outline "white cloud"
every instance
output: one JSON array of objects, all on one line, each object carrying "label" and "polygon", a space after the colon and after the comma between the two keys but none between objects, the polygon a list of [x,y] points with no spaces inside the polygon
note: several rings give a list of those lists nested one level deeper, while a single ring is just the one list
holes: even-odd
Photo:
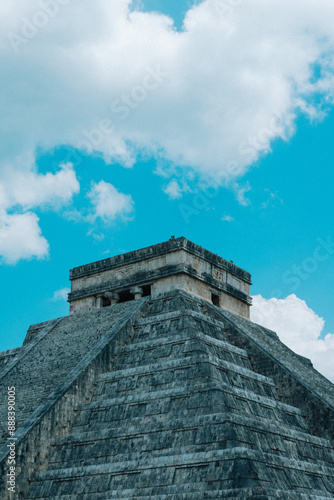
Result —
[{"label": "white cloud", "polygon": [[182,189],[179,183],[174,179],[172,179],[163,189],[163,190],[171,200],[179,199],[182,198]]},{"label": "white cloud", "polygon": [[29,259],[33,258],[42,259],[48,256],[49,252],[49,246],[47,241],[41,234],[41,230],[38,224],[39,220],[36,214],[27,211],[27,213],[10,215],[3,213],[0,219],[0,262],[8,264],[15,264],[22,259]]},{"label": "white cloud", "polygon": [[67,301],[68,294],[70,293],[70,288],[66,287],[64,287],[54,292],[52,300],[55,301]]},{"label": "white cloud", "polygon": [[92,188],[88,196],[90,199],[93,206],[93,210],[88,220],[94,221],[99,218],[105,222],[114,222],[116,218],[126,220],[132,215],[134,208],[134,204],[131,196],[120,192],[111,184],[101,180],[99,183],[93,184]]},{"label": "white cloud", "polygon": [[0,86],[0,102],[3,119],[0,130],[3,158],[13,166],[16,155],[24,158],[34,154],[36,144],[47,149],[60,144],[67,144],[87,150],[101,152],[107,160],[122,161],[127,167],[134,162],[139,148],[183,167],[191,167],[202,174],[214,173],[217,180],[232,179],[243,174],[260,155],[270,151],[272,139],[291,137],[298,112],[308,113],[312,119],[323,115],[314,103],[324,97],[331,103],[333,98],[334,36],[332,26],[334,3],[330,0],[303,0],[303,7],[287,0],[251,0],[229,4],[218,0],[205,0],[189,9],[185,18],[183,31],[177,33],[170,18],[156,13],[146,13],[136,10],[129,0],[95,0],[94,5],[88,0],[54,1],[57,12],[43,15],[40,1],[3,0],[1,7],[0,71],[3,76]]},{"label": "white cloud", "polygon": [[[56,174],[48,173],[42,176],[36,173],[35,156],[36,149],[50,150],[60,145],[67,145],[86,152],[103,156],[107,162],[119,162],[129,168],[140,154],[154,156],[163,167],[165,162],[176,181],[165,188],[171,199],[190,187],[182,183],[184,172],[193,171],[216,185],[225,182],[232,186],[260,156],[270,151],[273,140],[289,138],[293,134],[298,113],[307,114],[312,120],[323,117],[325,109],[318,103],[325,102],[327,106],[333,102],[334,34],[332,27],[334,4],[331,0],[303,0],[303,7],[287,0],[252,0],[230,3],[217,0],[206,0],[191,7],[186,14],[182,32],[175,30],[172,20],[162,14],[140,12],[130,0],[94,0],[58,0],[48,1],[3,0],[0,5],[0,105],[2,120],[0,124],[0,208],[18,207],[17,213],[48,204],[57,209],[79,191],[74,171],[65,166]],[[96,217],[111,220],[119,208],[101,203],[96,203]],[[242,205],[250,204],[245,195],[249,188],[237,186],[235,195]],[[126,213],[130,202],[123,199]],[[180,181],[174,173],[180,171]]]},{"label": "white cloud", "polygon": [[282,342],[299,354],[311,359],[315,368],[329,379],[334,382],[334,334],[328,333],[324,338],[320,338],[324,327],[325,322],[311,309],[307,305],[303,300],[299,299],[296,295],[292,294],[284,299],[270,298],[272,299],[266,299],[259,295],[253,297],[253,305],[251,309],[251,320],[276,332],[279,336]]},{"label": "white cloud", "polygon": [[234,222],[234,218],[232,216],[228,215],[225,215],[221,217],[222,222],[223,221],[230,222]]},{"label": "white cloud", "polygon": [[0,186],[6,194],[2,201],[6,208],[11,208],[18,205],[25,210],[46,205],[53,206],[54,208],[59,207],[70,201],[74,194],[78,194],[80,187],[76,175],[71,164],[66,164],[61,166],[59,171],[54,174],[49,172],[44,175],[39,174],[32,170],[23,171],[12,169],[4,175],[0,175]]},{"label": "white cloud", "polygon": [[58,209],[72,200],[73,195],[79,192],[80,187],[71,164],[61,165],[59,171],[54,174],[49,172],[44,175],[37,173],[33,168],[5,168],[0,171],[0,258],[2,263],[15,264],[21,259],[42,258],[47,257],[49,250],[48,243],[44,237],[38,223],[39,219],[35,213],[26,210],[41,208],[46,206]]}]

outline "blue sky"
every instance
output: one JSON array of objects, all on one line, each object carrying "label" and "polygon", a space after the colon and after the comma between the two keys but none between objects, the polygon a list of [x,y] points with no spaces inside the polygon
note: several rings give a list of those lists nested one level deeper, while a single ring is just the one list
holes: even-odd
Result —
[{"label": "blue sky", "polygon": [[[184,236],[246,269],[253,275],[254,319],[283,334],[293,337],[291,347],[325,365],[333,364],[334,312],[332,305],[334,274],[333,194],[334,130],[333,92],[334,44],[327,19],[333,10],[329,4],[312,16],[312,1],[305,3],[305,20],[289,2],[267,2],[265,10],[260,0],[252,0],[249,13],[242,1],[232,8],[228,2],[172,2],[148,1],[132,6],[124,0],[115,14],[108,2],[100,0],[93,15],[87,2],[59,6],[54,17],[47,13],[44,26],[38,27],[38,4],[22,12],[5,1],[1,48],[4,56],[2,114],[5,126],[0,130],[4,150],[1,160],[0,192],[1,314],[0,350],[20,346],[30,324],[69,314],[65,298],[69,268],[170,239],[170,235]],[[27,39],[27,21],[32,23],[33,34]],[[87,36],[79,45],[83,26]],[[14,97],[5,99],[10,85]],[[283,22],[288,11],[291,23]],[[173,17],[175,24],[170,21],[160,13]],[[273,29],[270,15],[277,20]],[[74,28],[69,35],[64,26]],[[181,27],[187,10],[187,23]],[[319,31],[326,42],[319,42]],[[287,322],[295,327],[291,334]]]}]

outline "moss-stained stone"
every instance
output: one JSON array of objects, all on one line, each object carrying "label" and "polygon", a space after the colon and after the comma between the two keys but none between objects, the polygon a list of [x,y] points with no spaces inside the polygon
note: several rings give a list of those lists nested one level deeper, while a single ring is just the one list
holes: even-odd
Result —
[{"label": "moss-stained stone", "polygon": [[[122,296],[122,290],[106,288],[93,308],[82,296],[80,308],[70,316],[30,326],[23,347],[0,354],[1,406],[0,460],[1,474],[0,499],[45,500],[176,499],[208,499],[212,498],[285,500],[334,498],[334,386],[314,369],[309,361],[297,355],[280,342],[275,333],[251,322],[235,307],[230,309],[212,304],[208,298],[192,288],[194,276],[190,272],[179,281],[173,276],[160,276],[155,293],[145,297],[145,283],[129,283],[135,300],[116,303]],[[87,280],[118,266],[170,255],[175,259],[184,258],[183,252],[190,252],[193,266],[195,257],[202,259],[200,266],[219,265],[223,271],[247,282],[250,275],[182,238],[171,242],[85,266],[72,271],[72,278],[83,280],[75,293],[86,290]],[[6,483],[8,470],[7,387],[15,386],[17,399],[16,420],[16,481],[14,494],[9,494]],[[206,286],[211,286],[207,267]],[[112,305],[105,303],[108,296]]]}]

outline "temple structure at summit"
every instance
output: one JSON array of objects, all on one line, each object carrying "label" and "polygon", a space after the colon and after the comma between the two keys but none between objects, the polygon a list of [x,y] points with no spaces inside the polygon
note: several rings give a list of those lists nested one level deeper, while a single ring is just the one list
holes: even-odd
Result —
[{"label": "temple structure at summit", "polygon": [[[166,242],[75,268],[71,272],[70,315],[30,326],[22,347],[0,353],[0,431],[1,499],[94,500],[126,499],[183,500],[222,498],[269,500],[334,499],[334,385],[315,370],[309,360],[296,354],[283,344],[275,333],[249,320],[251,276],[248,272],[184,238],[172,238]],[[16,431],[12,437],[8,432],[8,390],[15,386],[16,404]],[[15,464],[10,464],[14,452]]]},{"label": "temple structure at summit", "polygon": [[249,295],[251,280],[250,274],[232,263],[208,251],[184,238],[172,238],[166,242],[72,269],[70,275],[72,286],[69,298],[71,314],[82,311],[106,306],[147,296],[156,297],[162,293],[174,290],[183,290],[223,308],[249,319],[251,300]]}]

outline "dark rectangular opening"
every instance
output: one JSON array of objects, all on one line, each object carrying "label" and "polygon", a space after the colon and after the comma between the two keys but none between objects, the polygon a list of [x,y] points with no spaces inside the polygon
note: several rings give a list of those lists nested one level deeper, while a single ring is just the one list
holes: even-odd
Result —
[{"label": "dark rectangular opening", "polygon": [[150,296],[151,294],[151,285],[146,285],[142,287],[143,291],[143,297]]},{"label": "dark rectangular opening", "polygon": [[127,291],[119,292],[119,303],[135,300],[134,299],[133,293],[132,295],[129,290],[125,290]]},{"label": "dark rectangular opening", "polygon": [[110,306],[111,304],[111,303],[110,299],[109,299],[105,297],[103,297],[102,300],[102,306],[105,307]]},{"label": "dark rectangular opening", "polygon": [[215,294],[216,293],[211,293],[211,300],[212,302],[215,306],[219,306],[220,304],[220,299],[219,295]]}]

